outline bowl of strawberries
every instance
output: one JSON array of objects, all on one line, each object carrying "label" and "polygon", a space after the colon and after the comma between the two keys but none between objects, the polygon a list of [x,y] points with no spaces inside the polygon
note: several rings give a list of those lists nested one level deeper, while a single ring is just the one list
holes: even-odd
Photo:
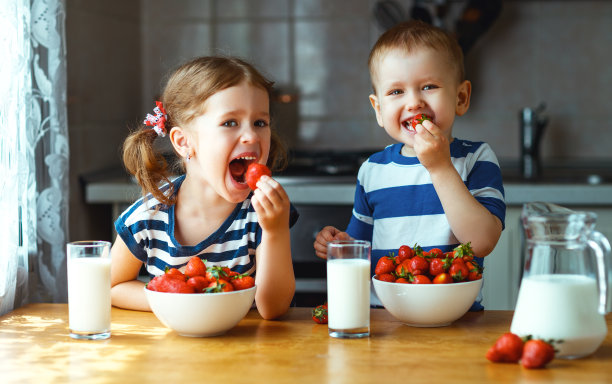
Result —
[{"label": "bowl of strawberries", "polygon": [[375,291],[382,304],[393,316],[407,325],[419,327],[432,327],[447,326],[464,315],[473,304],[482,286],[482,268],[475,260],[470,243],[460,245],[447,253],[435,248],[425,251],[417,245],[411,247],[404,245],[398,249],[397,256],[393,254],[379,258],[372,281]]},{"label": "bowl of strawberries", "polygon": [[144,291],[152,311],[162,324],[183,336],[198,337],[207,337],[221,335],[237,325],[246,315],[253,305],[256,289],[253,277],[236,273],[225,267],[215,266],[207,267],[204,261],[196,256],[191,258],[183,271],[174,268],[166,270],[164,274],[153,278],[145,287]]}]

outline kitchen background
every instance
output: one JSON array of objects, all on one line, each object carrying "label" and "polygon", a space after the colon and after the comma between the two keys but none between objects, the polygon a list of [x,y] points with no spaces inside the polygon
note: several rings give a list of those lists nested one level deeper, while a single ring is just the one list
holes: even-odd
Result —
[{"label": "kitchen background", "polygon": [[[121,166],[120,149],[129,127],[137,125],[151,109],[163,83],[163,75],[180,62],[197,55],[219,54],[238,55],[252,61],[283,89],[297,96],[297,119],[276,128],[297,136],[293,147],[308,150],[354,150],[380,148],[390,143],[386,133],[376,124],[368,99],[370,87],[366,62],[369,50],[383,30],[374,15],[376,0],[111,0],[104,2],[67,0],[66,21],[67,37],[71,191],[70,216],[70,239],[111,238],[111,212],[109,206],[85,204],[81,176]],[[488,141],[502,162],[518,161],[520,149],[519,110],[546,102],[549,121],[541,147],[544,164],[559,161],[607,161],[611,159],[610,99],[612,95],[612,1],[504,1],[501,13],[487,32],[478,39],[466,57],[467,74],[473,83],[472,106],[466,115],[456,120],[454,131],[458,137]],[[441,22],[450,30],[468,1],[449,1],[447,15]],[[415,1],[397,0],[407,18]],[[430,10],[437,1],[425,1]]]}]

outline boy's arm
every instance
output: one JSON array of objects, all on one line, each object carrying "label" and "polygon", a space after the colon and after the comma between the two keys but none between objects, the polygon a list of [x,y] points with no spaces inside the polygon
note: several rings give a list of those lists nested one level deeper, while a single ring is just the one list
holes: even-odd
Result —
[{"label": "boy's arm", "polygon": [[474,198],[464,183],[456,169],[450,163],[450,167],[439,168],[430,173],[433,184],[453,233],[458,240],[462,243],[470,242],[475,255],[483,257],[492,252],[498,241],[502,231],[502,224],[499,218],[494,215]]}]

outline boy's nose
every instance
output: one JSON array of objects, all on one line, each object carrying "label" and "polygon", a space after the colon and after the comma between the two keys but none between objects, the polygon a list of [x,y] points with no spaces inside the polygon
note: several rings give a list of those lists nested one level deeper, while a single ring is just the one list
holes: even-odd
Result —
[{"label": "boy's nose", "polygon": [[409,111],[422,109],[424,105],[424,101],[419,92],[413,92],[415,91],[411,92],[407,92],[405,98],[405,108]]}]

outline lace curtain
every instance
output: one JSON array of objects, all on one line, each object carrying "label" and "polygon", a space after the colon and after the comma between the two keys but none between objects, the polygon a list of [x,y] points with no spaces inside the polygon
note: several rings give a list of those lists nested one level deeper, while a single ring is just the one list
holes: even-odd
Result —
[{"label": "lace curtain", "polygon": [[0,101],[0,211],[2,215],[0,222],[0,315],[29,302],[37,301],[54,302],[65,302],[67,294],[66,285],[65,251],[68,223],[68,150],[66,95],[65,0],[4,0],[0,12],[0,24],[3,30],[0,34]]}]

